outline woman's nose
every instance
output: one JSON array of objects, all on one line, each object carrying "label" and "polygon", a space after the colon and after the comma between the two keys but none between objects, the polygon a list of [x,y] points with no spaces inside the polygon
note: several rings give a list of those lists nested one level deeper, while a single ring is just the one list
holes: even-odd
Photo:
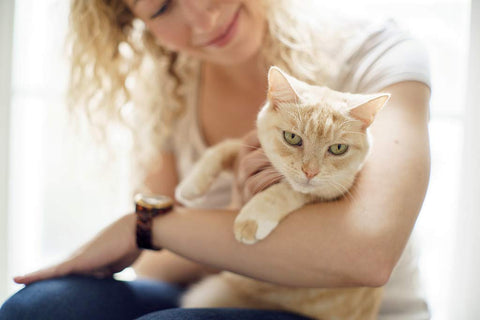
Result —
[{"label": "woman's nose", "polygon": [[218,7],[215,0],[181,0],[180,3],[182,3],[185,15],[189,23],[194,32],[202,33],[211,30],[216,24],[219,13]]}]

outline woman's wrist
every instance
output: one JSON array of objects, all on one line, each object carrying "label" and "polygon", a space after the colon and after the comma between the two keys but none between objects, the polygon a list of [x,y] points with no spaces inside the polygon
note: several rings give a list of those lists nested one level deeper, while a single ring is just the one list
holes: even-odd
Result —
[{"label": "woman's wrist", "polygon": [[154,247],[170,249],[171,244],[172,246],[172,239],[174,244],[189,242],[189,238],[185,231],[181,234],[186,225],[190,226],[188,217],[190,209],[184,207],[179,205],[174,205],[168,213],[159,215],[152,218],[151,233],[151,242]]},{"label": "woman's wrist", "polygon": [[133,248],[138,249],[137,243],[136,240],[136,213],[129,213],[120,218],[120,219],[125,226],[125,233],[124,233],[128,238],[128,242],[130,247]]},{"label": "woman's wrist", "polygon": [[166,215],[174,214],[176,210],[176,206],[174,206],[171,210],[170,212],[165,215],[158,215],[152,218],[151,231],[151,243],[153,247],[158,248],[163,248],[163,244],[161,240],[161,234],[162,234],[161,230],[163,226],[162,225],[162,219],[163,221]]}]

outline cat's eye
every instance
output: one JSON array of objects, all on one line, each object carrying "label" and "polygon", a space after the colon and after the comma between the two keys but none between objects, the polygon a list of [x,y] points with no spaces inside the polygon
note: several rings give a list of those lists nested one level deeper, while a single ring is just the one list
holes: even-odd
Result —
[{"label": "cat's eye", "polygon": [[302,138],[298,135],[290,132],[284,131],[283,132],[284,138],[287,143],[291,145],[298,146],[302,146],[303,140],[302,142]]},{"label": "cat's eye", "polygon": [[334,144],[336,145],[331,145],[328,149],[329,152],[334,155],[341,155],[345,153],[348,149],[348,145],[344,144]]}]

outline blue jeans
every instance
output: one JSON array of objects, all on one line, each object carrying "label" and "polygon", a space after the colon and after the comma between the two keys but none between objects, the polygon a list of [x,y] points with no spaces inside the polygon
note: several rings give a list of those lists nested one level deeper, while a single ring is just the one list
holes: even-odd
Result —
[{"label": "blue jeans", "polygon": [[110,279],[99,279],[83,276],[68,276],[66,277],[46,280],[34,283],[25,287],[7,300],[0,309],[0,320],[20,320],[24,319],[33,320],[53,320],[57,319],[68,320],[124,319],[159,320],[190,320],[199,319],[218,320],[222,319],[289,320],[306,320],[309,319],[292,313],[278,311],[223,308],[187,309],[178,308],[178,301],[184,289],[180,287],[165,283],[147,280],[138,280],[127,282]]}]

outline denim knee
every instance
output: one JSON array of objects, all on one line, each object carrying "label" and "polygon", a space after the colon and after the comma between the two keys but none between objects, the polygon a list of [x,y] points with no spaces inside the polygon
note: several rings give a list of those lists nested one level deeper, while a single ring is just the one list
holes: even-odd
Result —
[{"label": "denim knee", "polygon": [[287,312],[270,310],[241,309],[235,308],[192,308],[190,309],[175,308],[166,310],[150,313],[135,320],[202,320],[206,319],[211,320],[236,320],[240,319],[245,320],[256,320],[260,319],[265,320],[312,320],[312,319],[296,314]]},{"label": "denim knee", "polygon": [[52,279],[34,283],[23,288],[7,300],[0,308],[0,320],[7,320],[14,319],[18,320],[27,319],[54,319],[63,316],[62,305],[66,307],[65,302],[67,302],[61,298],[66,294],[68,299],[69,291],[66,286],[68,284],[57,279]]},{"label": "denim knee", "polygon": [[100,319],[132,319],[151,312],[177,306],[177,300],[181,293],[180,289],[174,286],[159,282],[149,281],[141,281],[125,282],[112,279],[105,279],[101,280],[93,278],[80,276],[70,276],[66,277],[46,280],[34,283],[27,286],[8,299],[0,309],[0,320],[12,320],[33,319],[37,320],[50,319],[87,319],[91,320]]}]

